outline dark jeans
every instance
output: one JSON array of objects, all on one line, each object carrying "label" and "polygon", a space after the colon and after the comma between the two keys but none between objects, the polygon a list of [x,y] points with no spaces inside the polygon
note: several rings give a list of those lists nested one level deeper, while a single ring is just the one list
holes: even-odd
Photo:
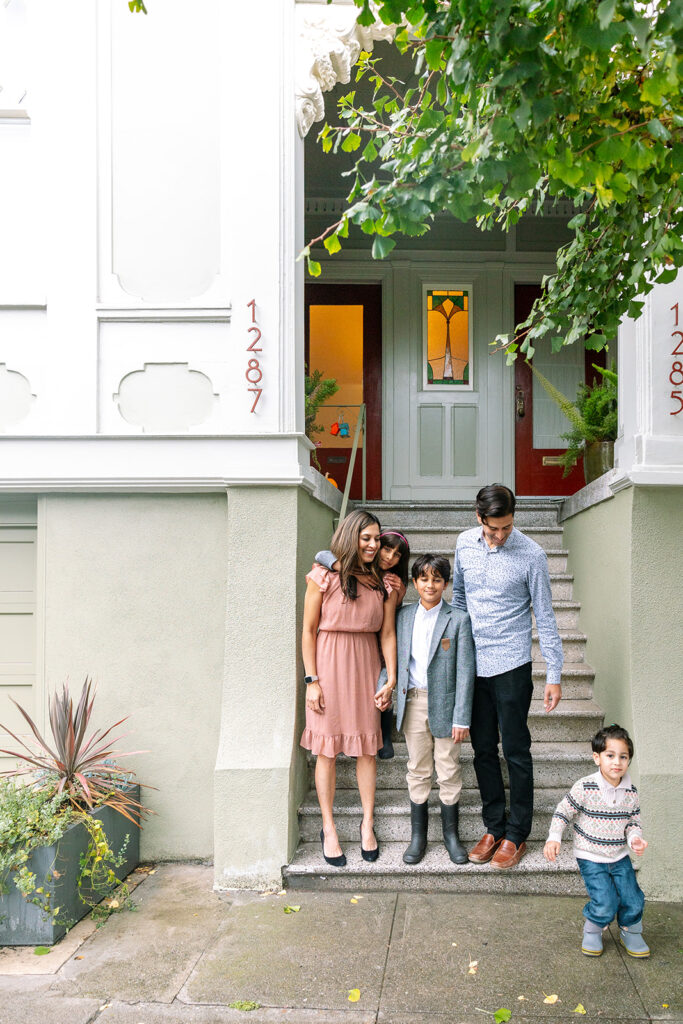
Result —
[{"label": "dark jeans", "polygon": [[[477,677],[475,683],[470,732],[474,753],[474,766],[483,806],[483,818],[486,831],[497,839],[503,836],[518,845],[526,840],[531,830],[533,811],[533,767],[530,749],[531,741],[527,720],[533,690],[531,661],[510,671],[491,677]],[[499,730],[504,755],[508,768],[510,787],[510,813],[506,824],[504,787],[498,754]]]},{"label": "dark jeans", "polygon": [[613,863],[599,863],[577,857],[577,862],[590,899],[583,909],[584,917],[603,928],[610,923],[616,915],[618,924],[624,927],[632,926],[641,920],[644,904],[644,895],[638,884],[630,858],[626,856]]}]

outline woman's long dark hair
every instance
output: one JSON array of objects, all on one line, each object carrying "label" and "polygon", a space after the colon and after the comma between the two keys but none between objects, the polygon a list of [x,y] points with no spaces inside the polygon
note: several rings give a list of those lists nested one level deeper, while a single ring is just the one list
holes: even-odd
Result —
[{"label": "woman's long dark hair", "polygon": [[341,589],[347,599],[354,600],[358,597],[357,584],[357,575],[364,575],[368,584],[374,588],[381,589],[384,599],[387,596],[378,567],[379,545],[375,559],[368,565],[361,563],[359,556],[359,538],[362,531],[369,526],[374,524],[381,530],[380,522],[373,513],[362,509],[355,509],[339,525],[332,538],[331,549],[340,563],[339,573]]},{"label": "woman's long dark hair", "polygon": [[409,579],[409,570],[410,548],[407,540],[401,532],[391,529],[383,529],[380,535],[380,546],[383,546],[398,550],[400,556],[399,561],[396,566],[388,571],[395,573],[407,587]]}]

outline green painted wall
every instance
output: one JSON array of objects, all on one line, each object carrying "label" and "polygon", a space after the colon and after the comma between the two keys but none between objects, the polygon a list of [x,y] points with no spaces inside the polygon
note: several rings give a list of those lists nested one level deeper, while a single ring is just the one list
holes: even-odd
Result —
[{"label": "green painted wall", "polygon": [[683,833],[680,814],[675,809],[680,802],[683,768],[680,756],[680,731],[683,724],[683,693],[680,682],[683,671],[683,549],[679,541],[683,531],[683,491],[679,488],[636,487],[621,491],[613,498],[585,510],[565,522],[565,542],[570,552],[570,569],[575,575],[575,596],[581,603],[581,627],[588,636],[586,659],[596,671],[595,700],[604,708],[606,722],[618,721],[632,733],[636,752],[631,772],[640,792],[645,836],[650,845],[641,863],[640,881],[649,899],[683,900],[683,871],[679,854]]},{"label": "green painted wall", "polygon": [[88,673],[98,682],[94,725],[105,728],[126,715],[131,718],[117,731],[126,735],[117,749],[150,751],[129,759],[141,782],[157,788],[143,791],[143,800],[156,811],[143,828],[142,858],[211,858],[213,846],[212,778],[218,739],[218,721],[222,686],[227,544],[225,496],[214,495],[71,495],[43,497],[39,504],[38,595],[44,609],[44,670],[50,689],[68,677],[75,689]]},{"label": "green painted wall", "polygon": [[219,888],[268,886],[279,882],[281,870],[297,842],[297,808],[306,786],[306,761],[298,745],[302,724],[300,633],[305,574],[317,549],[330,541],[333,512],[295,487],[234,487],[228,493],[228,558],[226,635],[221,729],[215,776],[215,882]]}]

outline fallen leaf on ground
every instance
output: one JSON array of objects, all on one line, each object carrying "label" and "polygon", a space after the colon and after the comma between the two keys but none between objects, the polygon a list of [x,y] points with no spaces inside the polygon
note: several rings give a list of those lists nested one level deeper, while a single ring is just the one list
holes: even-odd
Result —
[{"label": "fallen leaf on ground", "polygon": [[557,994],[553,994],[551,995],[546,995],[543,1002],[547,1004],[554,1004],[560,1000]]},{"label": "fallen leaf on ground", "polygon": [[43,955],[48,954],[52,951],[49,947],[43,946],[36,946],[34,950],[34,955]]},{"label": "fallen leaf on ground", "polygon": [[290,914],[299,912],[301,908],[300,905],[285,905],[283,909],[285,914]]},{"label": "fallen leaf on ground", "polygon": [[286,895],[286,891],[285,889],[281,889],[277,894],[278,896],[285,895]]},{"label": "fallen leaf on ground", "polygon": [[585,1015],[587,1012],[583,1005],[584,1004],[579,1003],[575,1009],[571,1012],[577,1013],[583,1015]]},{"label": "fallen leaf on ground", "polygon": [[511,1010],[504,1008],[499,1008],[494,1014],[494,1018],[495,1024],[505,1024],[505,1022],[509,1021],[512,1015]]},{"label": "fallen leaf on ground", "polygon": [[470,960],[468,973],[473,975],[477,973],[478,965],[478,961],[474,960]]},{"label": "fallen leaf on ground", "polygon": [[100,1012],[111,1007],[112,1003],[106,1003],[99,1007]]},{"label": "fallen leaf on ground", "polygon": [[525,1001],[527,997],[523,996],[525,995],[520,995],[516,998],[518,998],[518,1001]]},{"label": "fallen leaf on ground", "polygon": [[669,1004],[663,1003],[662,1006],[662,1008],[669,1008]]},{"label": "fallen leaf on ground", "polygon": [[79,955],[74,957],[75,960],[81,960],[85,958],[81,955]]},{"label": "fallen leaf on ground", "polygon": [[360,989],[355,988],[348,991],[348,1001],[356,1003],[360,1000],[361,994]]},{"label": "fallen leaf on ground", "polygon": [[151,875],[155,874],[156,870],[157,869],[153,869],[148,872]]},{"label": "fallen leaf on ground", "polygon": [[352,904],[356,904],[358,903],[358,899],[356,897],[352,897],[350,900],[351,905]]},{"label": "fallen leaf on ground", "polygon": [[108,905],[111,909],[115,909],[119,907],[120,905],[118,900],[114,899],[111,899]]},{"label": "fallen leaf on ground", "polygon": [[251,1011],[260,1008],[260,1004],[258,1002],[246,1000],[239,1000],[232,1003],[228,1004],[229,1008],[245,1011]]},{"label": "fallen leaf on ground", "polygon": [[457,947],[458,944],[454,942],[451,943],[452,947]]}]

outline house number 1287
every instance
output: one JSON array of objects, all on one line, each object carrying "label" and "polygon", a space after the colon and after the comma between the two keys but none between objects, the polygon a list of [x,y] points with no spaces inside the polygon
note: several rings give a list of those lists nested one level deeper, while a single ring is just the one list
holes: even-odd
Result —
[{"label": "house number 1287", "polygon": [[[264,388],[255,386],[262,382],[262,373],[258,358],[252,356],[248,361],[245,377],[250,386],[246,389],[255,395],[250,412],[254,413]],[[256,323],[256,301],[253,299],[247,303],[247,308],[251,309],[251,325],[246,333],[254,335],[245,351],[252,353],[259,353],[263,351],[259,345],[261,338],[261,331]]]}]

